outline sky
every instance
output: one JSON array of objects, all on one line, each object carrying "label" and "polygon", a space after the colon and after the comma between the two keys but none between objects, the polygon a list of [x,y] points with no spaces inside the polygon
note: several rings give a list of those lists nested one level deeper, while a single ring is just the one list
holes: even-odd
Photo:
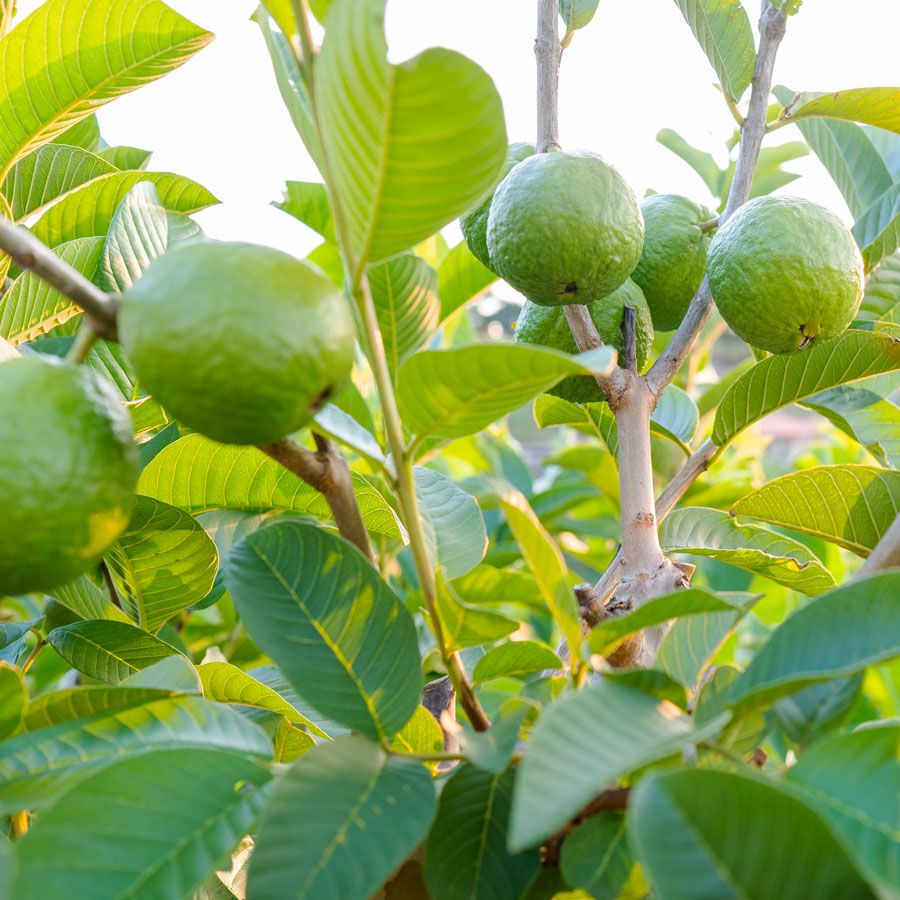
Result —
[{"label": "sky", "polygon": [[[269,204],[281,198],[285,180],[321,180],[283,109],[262,37],[250,17],[256,6],[255,0],[168,0],[170,6],[215,34],[217,39],[180,69],[100,109],[99,117],[104,138],[111,144],[127,144],[153,150],[152,170],[182,173],[206,185],[223,203],[196,216],[210,237],[268,244],[302,256],[319,242],[309,229]],[[674,128],[693,144],[725,160],[724,140],[733,132],[733,121],[714,85],[715,75],[673,0],[601,0],[595,19],[578,33],[563,58],[560,89],[560,136],[564,148],[596,150],[618,168],[640,197],[647,190],[682,193],[704,203],[709,200],[706,188],[688,166],[654,140],[661,127]],[[474,59],[493,77],[503,99],[509,139],[534,141],[534,0],[388,0],[387,29],[391,60],[401,61],[432,45],[450,47]],[[775,69],[775,81],[798,91],[900,84],[900,0],[808,0],[791,20]],[[850,223],[846,207],[816,158],[811,156],[786,165],[803,176],[785,190],[828,205]],[[771,143],[799,139],[799,131],[793,125],[772,134]],[[23,16],[39,5],[38,0],[18,0]],[[749,0],[747,5],[754,27],[760,4]],[[455,225],[446,230],[452,243],[460,236]]]}]

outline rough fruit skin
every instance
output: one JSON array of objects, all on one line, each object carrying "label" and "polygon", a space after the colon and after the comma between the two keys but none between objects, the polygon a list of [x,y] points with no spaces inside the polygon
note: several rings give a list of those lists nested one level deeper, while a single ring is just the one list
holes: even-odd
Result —
[{"label": "rough fruit skin", "polygon": [[120,298],[119,335],[143,387],[185,425],[223,443],[266,445],[302,427],[349,376],[354,357],[354,330],[350,311],[344,296],[316,269],[278,250],[245,243],[196,242],[179,246],[153,262],[141,279]]},{"label": "rough fruit skin", "polygon": [[[635,309],[637,363],[639,371],[647,364],[654,337],[651,315],[641,289],[629,278],[620,288],[608,296],[587,305],[588,310],[602,340],[622,353],[624,344],[621,329],[624,307]],[[541,345],[573,354],[578,351],[562,307],[548,307],[526,301],[517,321],[515,332],[515,342]],[[576,375],[565,379],[547,392],[571,402],[580,403],[603,401],[604,397],[593,377]]]},{"label": "rough fruit skin", "polygon": [[855,316],[862,298],[864,279],[863,260],[851,234],[835,215],[817,204],[799,198],[766,196],[753,199],[739,209],[718,231],[709,248],[707,272],[710,288],[720,313],[735,333],[751,345],[777,354],[796,350],[812,339],[828,339],[843,332]]},{"label": "rough fruit skin", "polygon": [[[491,204],[494,194],[493,190],[480,204],[459,220],[464,239],[471,253],[486,267],[491,268],[486,236],[488,219]],[[510,145],[498,181],[504,180],[514,166],[535,153],[535,145],[519,142]]]},{"label": "rough fruit skin", "polygon": [[616,170],[595,153],[552,151],[531,156],[515,167],[497,189],[489,213],[487,239],[492,269],[533,302],[549,306],[596,301],[617,289],[633,271],[641,255],[644,225],[635,195]]},{"label": "rough fruit skin", "polygon": [[631,277],[641,287],[652,315],[655,330],[666,331],[677,328],[702,281],[706,266],[707,251],[711,235],[700,230],[699,225],[713,217],[709,210],[683,196],[670,194],[656,194],[645,199],[640,205],[645,225],[645,236],[641,258]]},{"label": "rough fruit skin", "polygon": [[89,570],[126,527],[134,501],[138,470],[130,417],[112,387],[96,372],[84,366],[75,366],[51,357],[31,356],[0,363],[0,582],[0,596],[53,589]]}]

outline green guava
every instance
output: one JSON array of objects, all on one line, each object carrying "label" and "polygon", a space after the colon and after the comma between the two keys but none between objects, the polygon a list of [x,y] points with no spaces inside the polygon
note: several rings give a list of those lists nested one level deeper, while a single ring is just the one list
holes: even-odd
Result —
[{"label": "green guava", "polygon": [[529,157],[512,170],[496,190],[488,218],[487,241],[492,269],[536,304],[551,306],[597,301],[615,291],[635,269],[641,254],[644,227],[637,199],[619,173],[598,155],[587,151],[575,152],[551,151]]},{"label": "green guava", "polygon": [[[615,291],[602,299],[587,304],[587,308],[602,340],[622,354],[624,346],[621,325],[625,307],[632,307],[635,311],[637,364],[639,371],[646,365],[653,342],[653,326],[650,311],[641,290],[630,278]],[[575,354],[578,350],[561,306],[548,307],[526,301],[518,318],[515,330],[515,342],[520,343],[535,344]],[[576,375],[565,379],[549,390],[549,393],[571,402],[582,403],[602,401],[604,397],[593,377]]]},{"label": "green guava", "polygon": [[[494,193],[493,189],[473,210],[460,218],[460,224],[463,236],[471,253],[486,267],[491,268],[486,236],[489,212]],[[504,180],[514,166],[535,153],[535,145],[519,142],[510,145],[498,181]]]},{"label": "green guava", "polygon": [[47,590],[68,582],[89,570],[126,528],[134,501],[138,468],[129,415],[114,390],[98,372],[50,357],[27,356],[0,363],[0,583],[0,596]]},{"label": "green guava", "polygon": [[710,288],[721,315],[736,334],[751,345],[777,354],[805,347],[811,340],[832,338],[844,331],[853,319],[861,303],[864,280],[863,261],[852,235],[836,215],[815,203],[801,198],[764,196],[748,201],[719,229],[709,248],[707,271]]},{"label": "green guava", "polygon": [[277,250],[250,244],[199,241],[180,245],[152,263],[146,272],[120,299],[119,336],[142,384],[167,410],[189,427],[225,444],[266,444],[279,439],[305,425],[347,379],[354,360],[354,328],[349,306],[341,293],[315,268]]},{"label": "green guava", "polygon": [[645,225],[645,235],[641,258],[631,277],[641,287],[652,315],[655,330],[666,331],[677,328],[702,281],[706,266],[707,251],[711,236],[709,232],[704,233],[699,226],[714,217],[709,210],[685,197],[671,194],[656,194],[645,199],[640,205]]}]

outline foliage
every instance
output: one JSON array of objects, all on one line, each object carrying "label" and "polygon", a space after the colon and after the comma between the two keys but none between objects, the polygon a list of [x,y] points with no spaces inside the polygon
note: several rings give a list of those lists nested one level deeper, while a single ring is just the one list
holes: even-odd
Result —
[{"label": "foliage", "polygon": [[[781,166],[813,150],[845,198],[867,269],[866,297],[849,331],[790,353],[768,357],[728,335],[716,313],[643,424],[651,458],[645,478],[661,493],[700,458],[685,492],[649,523],[684,578],[637,603],[621,588],[607,605],[588,589],[617,560],[635,432],[613,403],[574,403],[546,393],[568,377],[614,379],[622,372],[610,346],[573,354],[484,336],[472,311],[496,278],[461,242],[449,248],[440,230],[494,192],[508,146],[501,99],[486,72],[457,53],[433,48],[404,63],[389,62],[383,27],[386,0],[265,0],[254,15],[292,122],[323,181],[289,181],[279,207],[322,238],[310,257],[353,307],[357,344],[353,376],[299,432],[262,447],[229,445],[190,431],[145,388],[120,345],[95,335],[68,283],[50,283],[0,255],[0,366],[21,354],[67,355],[100,373],[130,414],[142,469],[129,525],[97,564],[69,583],[0,600],[0,898],[48,898],[484,898],[890,897],[900,893],[897,850],[900,728],[900,571],[875,565],[900,511],[900,411],[895,403],[900,367],[900,127],[896,87],[798,94],[776,86],[763,131],[796,124],[803,139],[762,147],[749,193],[761,197],[797,178]],[[149,170],[146,150],[103,143],[95,109],[185,63],[212,38],[158,0],[50,0],[16,23],[0,2],[0,212],[51,247],[53,259],[112,297],[139,283],[151,261],[204,236],[191,216],[217,199],[190,178]],[[744,117],[757,55],[750,17],[739,0],[675,0],[735,116]],[[739,174],[740,132],[728,139],[727,166],[665,128],[657,139],[691,165],[722,213]],[[563,47],[603,16],[597,0],[558,0]],[[798,0],[785,0],[765,12],[802,29]],[[776,418],[804,431],[793,443],[763,429]],[[323,47],[314,49],[307,11],[324,27]],[[636,646],[648,652],[638,665],[618,665]]]}]

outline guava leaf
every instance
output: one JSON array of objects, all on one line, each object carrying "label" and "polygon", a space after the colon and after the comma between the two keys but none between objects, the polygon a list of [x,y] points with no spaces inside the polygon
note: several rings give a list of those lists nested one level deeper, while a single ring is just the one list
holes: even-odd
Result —
[{"label": "guava leaf", "polygon": [[473,682],[478,683],[501,677],[522,677],[548,669],[562,669],[562,662],[555,652],[545,644],[530,640],[522,640],[505,643],[491,649],[478,660],[472,674]]},{"label": "guava leaf", "polygon": [[489,643],[510,634],[519,628],[518,622],[494,610],[473,605],[462,601],[446,581],[442,573],[438,571],[436,606],[445,640],[449,649],[454,650]]},{"label": "guava leaf", "polygon": [[580,29],[585,27],[593,18],[599,5],[599,0],[559,0],[559,12],[568,29]]},{"label": "guava leaf", "polygon": [[777,124],[788,123],[811,117],[826,117],[854,121],[900,133],[900,87],[868,87],[841,90],[829,93],[801,93],[788,103],[777,120]]},{"label": "guava leaf", "polygon": [[497,276],[472,255],[464,241],[450,249],[438,270],[438,292],[440,299],[440,320],[443,321],[467,303],[483,294],[492,283],[497,280]]},{"label": "guava leaf", "polygon": [[746,427],[773,411],[791,403],[800,401],[829,388],[900,369],[900,342],[879,333],[850,330],[831,340],[816,342],[803,350],[768,357],[744,373],[726,392],[717,409],[711,440],[719,447],[723,447]]},{"label": "guava leaf", "polygon": [[749,85],[753,74],[756,55],[754,40],[749,18],[740,0],[674,0],[715,71],[723,89],[732,99],[739,100]]},{"label": "guava leaf", "polygon": [[17,25],[0,44],[0,120],[5,124],[0,137],[0,172],[3,176],[16,160],[57,136],[95,112],[97,107],[156,79],[181,65],[211,40],[212,36],[157,0],[48,0]]},{"label": "guava leaf", "polygon": [[895,252],[900,244],[900,181],[897,181],[860,214],[852,229],[853,235],[861,249],[867,271],[873,270],[882,260]]},{"label": "guava leaf", "polygon": [[97,156],[110,163],[120,170],[145,170],[152,155],[152,151],[125,145],[118,145],[105,147],[96,151]]},{"label": "guava leaf", "polygon": [[776,628],[733,684],[729,705],[741,712],[761,707],[774,699],[794,692],[811,684],[852,675],[868,667],[900,655],[900,605],[896,602],[900,592],[900,571],[881,573],[840,587],[797,610]]},{"label": "guava leaf", "polygon": [[338,0],[331,7],[325,39],[316,66],[316,90],[320,129],[343,250],[357,272],[367,263],[381,261],[424,240],[472,206],[492,187],[506,155],[507,141],[501,101],[492,81],[477,65],[456,52],[433,48],[396,67],[388,62],[384,30],[385,0]]},{"label": "guava leaf", "polygon": [[749,518],[823,538],[864,557],[872,550],[900,512],[900,472],[862,465],[837,465],[816,467],[791,473],[776,479],[738,501],[731,509],[731,515]]}]

